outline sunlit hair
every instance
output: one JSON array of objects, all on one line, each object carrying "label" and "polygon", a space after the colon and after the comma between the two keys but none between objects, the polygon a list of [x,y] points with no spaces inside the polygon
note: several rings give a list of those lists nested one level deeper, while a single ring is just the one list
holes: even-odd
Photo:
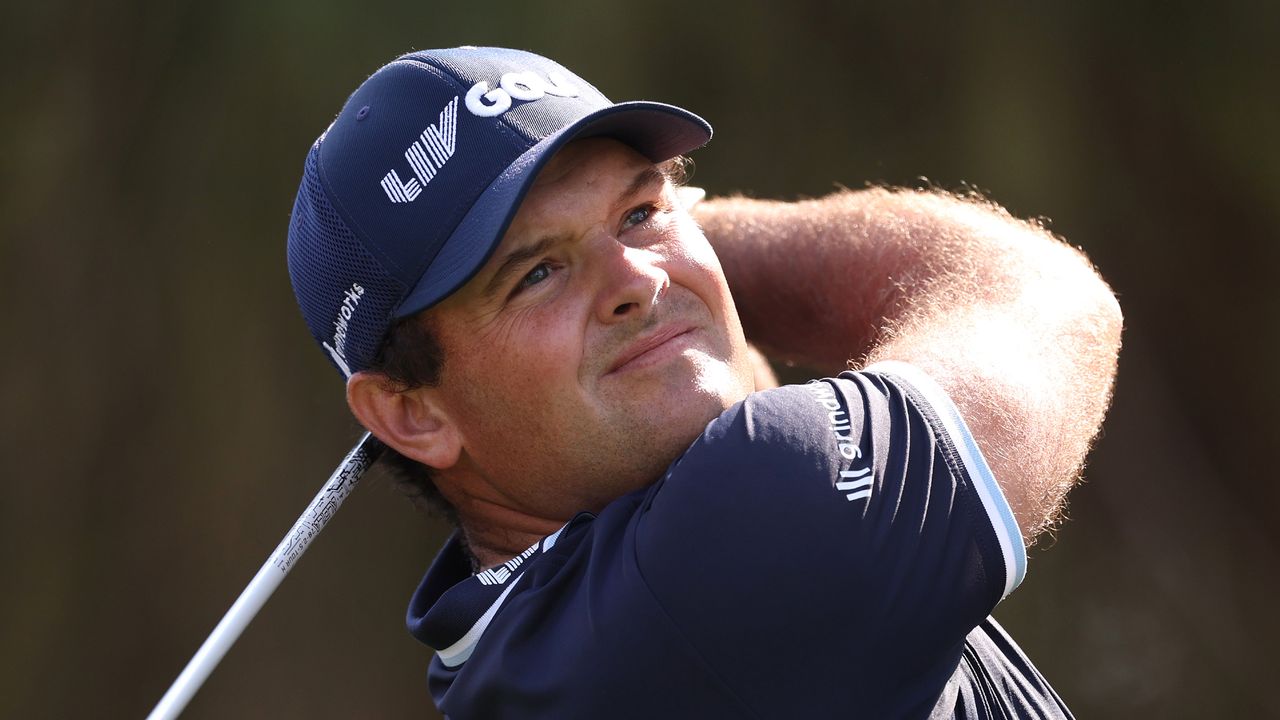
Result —
[{"label": "sunlit hair", "polygon": [[[446,354],[431,326],[429,308],[398,321],[392,326],[368,371],[383,375],[389,389],[395,392],[406,392],[414,388],[438,386]],[[433,482],[431,468],[388,448],[381,461],[387,469],[395,487],[418,507],[431,515],[443,517],[456,526],[458,522],[456,511],[443,497]],[[682,186],[693,174],[693,161],[685,156],[678,156],[656,165],[657,170],[674,186]]]},{"label": "sunlit hair", "polygon": [[694,161],[689,157],[680,155],[656,165],[657,170],[674,186],[678,187],[684,185],[692,178],[695,167]]}]

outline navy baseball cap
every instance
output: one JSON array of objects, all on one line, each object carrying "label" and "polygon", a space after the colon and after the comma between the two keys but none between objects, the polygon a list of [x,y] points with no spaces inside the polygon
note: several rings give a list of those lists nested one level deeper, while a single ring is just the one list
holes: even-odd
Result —
[{"label": "navy baseball cap", "polygon": [[392,323],[440,302],[468,281],[494,252],[538,171],[561,146],[576,138],[605,136],[619,139],[656,163],[705,145],[712,132],[705,120],[683,109],[656,102],[613,103],[591,85],[556,62],[532,53],[500,48],[464,47],[408,53],[380,68],[352,94],[335,120],[310,148],[289,226],[287,254],[292,287],[310,332],[345,378],[371,366]]}]

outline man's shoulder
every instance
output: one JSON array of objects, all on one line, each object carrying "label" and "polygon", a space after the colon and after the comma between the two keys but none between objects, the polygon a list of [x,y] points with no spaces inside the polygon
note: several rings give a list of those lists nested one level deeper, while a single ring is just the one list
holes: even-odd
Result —
[{"label": "man's shoulder", "polygon": [[854,452],[849,446],[856,443],[856,435],[862,428],[868,414],[868,392],[877,394],[881,379],[861,374],[845,373],[838,377],[823,378],[754,392],[710,422],[705,431],[671,469],[678,472],[689,456],[711,455],[722,461],[754,466],[771,455],[795,458],[846,454]]}]

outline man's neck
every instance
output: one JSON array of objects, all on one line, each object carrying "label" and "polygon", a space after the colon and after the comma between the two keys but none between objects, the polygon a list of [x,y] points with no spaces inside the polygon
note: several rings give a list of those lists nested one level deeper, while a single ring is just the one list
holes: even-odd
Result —
[{"label": "man's neck", "polygon": [[510,524],[483,524],[469,523],[464,520],[459,525],[472,559],[473,570],[477,572],[497,566],[515,557],[562,527],[564,523],[557,521],[524,522],[518,529]]},{"label": "man's neck", "polygon": [[563,504],[568,510],[535,510],[517,502],[465,459],[461,463],[435,475],[434,480],[441,493],[455,510],[459,528],[469,549],[476,572],[500,565],[523,552],[560,528],[579,510],[598,510],[591,501],[582,500]]}]

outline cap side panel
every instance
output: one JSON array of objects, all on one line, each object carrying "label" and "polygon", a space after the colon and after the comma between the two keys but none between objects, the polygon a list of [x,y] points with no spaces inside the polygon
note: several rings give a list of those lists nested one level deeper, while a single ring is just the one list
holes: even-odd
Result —
[{"label": "cap side panel", "polygon": [[307,157],[302,183],[291,215],[287,246],[288,268],[296,299],[313,337],[334,366],[348,376],[369,366],[375,357],[392,310],[404,295],[406,287],[394,281],[346,224],[339,212],[330,204],[318,178],[315,146]]}]

